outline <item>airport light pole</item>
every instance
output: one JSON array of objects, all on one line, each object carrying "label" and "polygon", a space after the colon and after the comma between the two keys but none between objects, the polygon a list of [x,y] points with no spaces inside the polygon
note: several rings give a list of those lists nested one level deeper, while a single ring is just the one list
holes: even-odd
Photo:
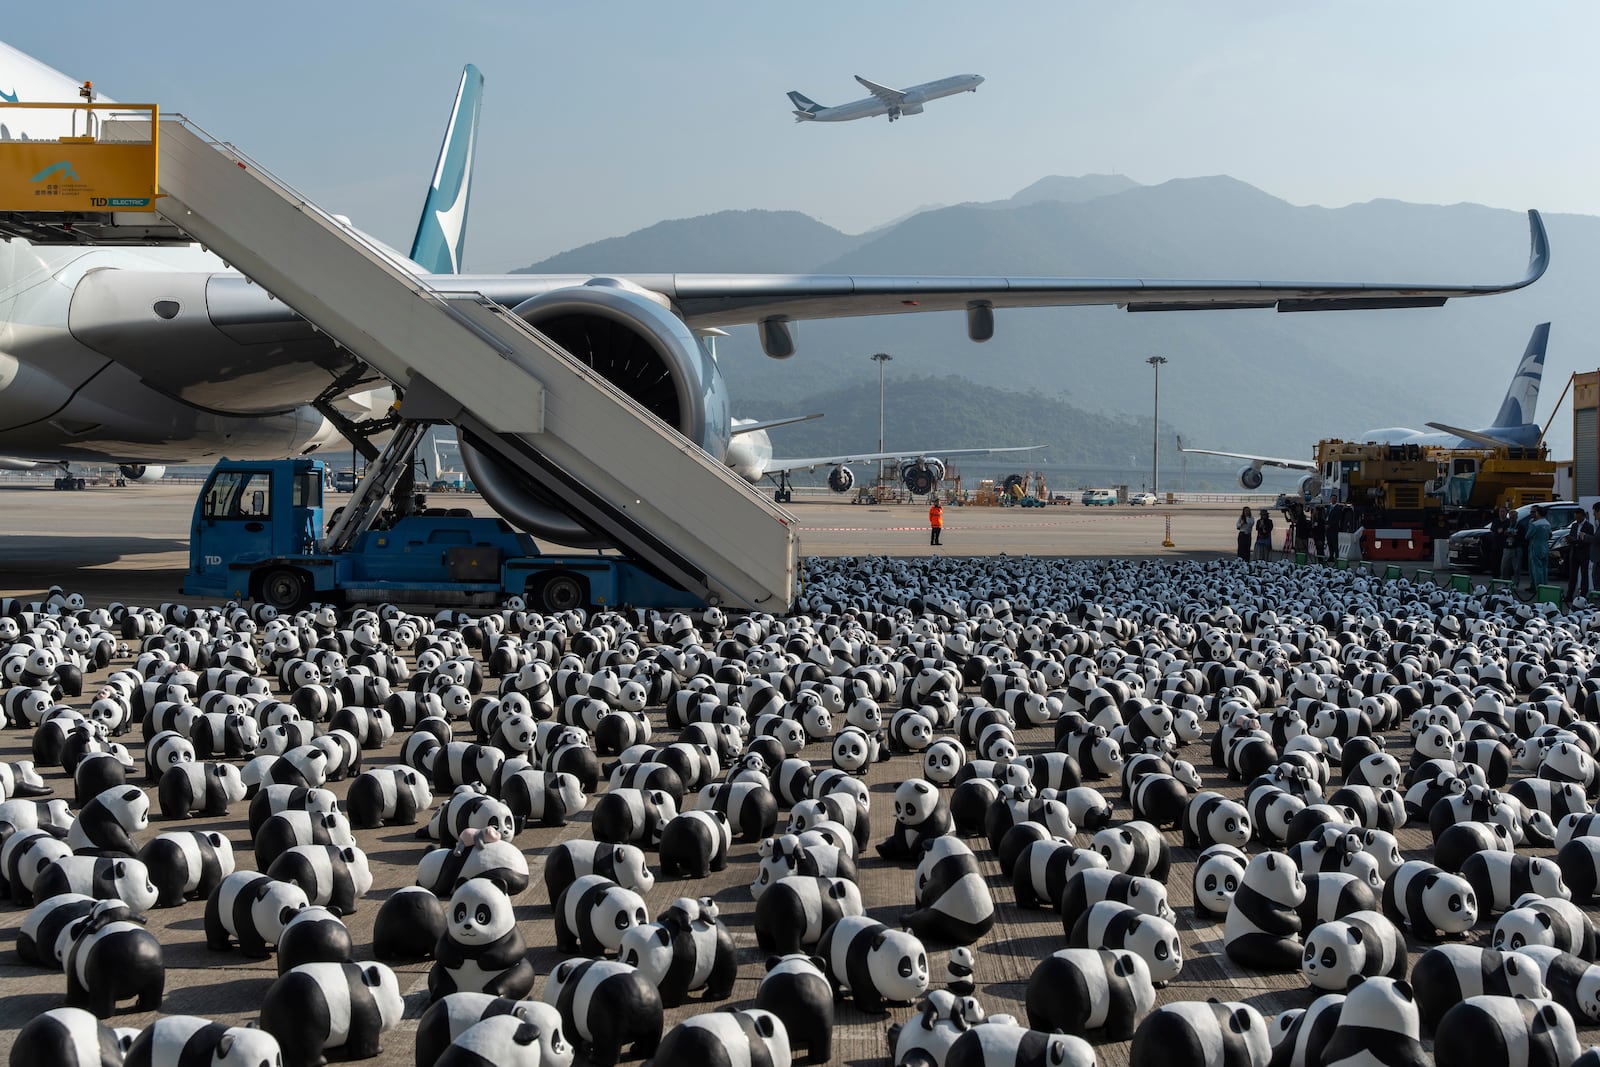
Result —
[{"label": "airport light pole", "polygon": [[[879,391],[880,395],[879,414],[878,453],[884,452],[884,367],[893,357],[887,353],[879,352],[870,357],[879,366]],[[883,461],[880,457],[879,463],[878,480],[881,485],[883,478]]]},{"label": "airport light pole", "polygon": [[1159,380],[1160,366],[1168,362],[1166,356],[1154,355],[1147,358],[1145,362],[1154,368],[1154,413],[1152,474],[1150,491],[1159,497],[1158,486],[1159,460]]}]

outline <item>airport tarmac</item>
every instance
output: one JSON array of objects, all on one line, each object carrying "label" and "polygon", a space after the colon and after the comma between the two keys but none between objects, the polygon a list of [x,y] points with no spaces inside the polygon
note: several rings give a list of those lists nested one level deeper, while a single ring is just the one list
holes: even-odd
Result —
[{"label": "airport tarmac", "polygon": [[[1066,508],[1016,509],[948,508],[944,547],[929,548],[924,508],[799,502],[793,506],[807,554],[972,557],[974,567],[996,555],[1220,556],[1231,548],[1237,504],[1171,508],[1173,549],[1162,548],[1167,510]],[[67,493],[0,487],[8,534],[0,537],[0,594],[34,596],[53,583],[85,594],[93,605],[114,599],[149,604],[174,599],[185,561],[186,525],[194,487],[157,485]],[[276,974],[275,960],[250,960],[205,948],[202,901],[150,912],[149,926],[163,944],[168,977],[163,1014],[196,1014],[237,1025],[253,1021]],[[1159,994],[1161,1002],[1218,997],[1249,1002],[1268,1015],[1312,1000],[1300,975],[1245,973],[1222,955],[1222,923],[1199,919],[1190,906],[1193,856],[1169,830],[1174,859],[1168,885],[1186,960],[1182,975]],[[1040,958],[1067,944],[1056,912],[1015,908],[1008,878],[984,843],[971,842],[998,906],[998,923],[975,947],[979,996],[988,1011],[1022,1015],[1029,975]],[[644,899],[652,916],[683,895],[713,896],[738,948],[739,972],[733,996],[715,1008],[751,1007],[767,955],[756,946],[749,886],[757,868],[751,846],[737,843],[727,869],[702,882],[660,879]],[[913,866],[882,861],[870,847],[889,835],[894,787],[921,767],[910,756],[871,766],[866,778],[873,803],[873,833],[859,860],[859,883],[870,914],[893,925],[912,903]],[[20,965],[12,949],[25,909],[0,903],[0,1055],[7,1055],[16,1031],[28,1018],[62,1003],[62,975]],[[359,958],[369,958],[373,923],[384,897],[412,881],[424,847],[413,826],[397,826],[356,832],[374,873],[374,886],[347,920]],[[567,826],[526,828],[516,839],[528,858],[532,885],[516,898],[516,909],[538,977],[534,997],[559,959],[541,874],[545,855],[556,842],[588,835],[587,811]],[[834,1063],[888,1064],[887,1025],[913,1017],[906,1006],[872,1017],[841,1001],[836,1010]],[[407,1006],[400,1029],[387,1035],[376,1067],[399,1067],[413,1063],[413,1033],[427,1002],[428,962],[394,965]],[[174,823],[155,817],[139,842],[171,829],[218,829],[232,841],[240,870],[256,868],[242,802],[227,817]],[[1183,753],[1200,769],[1206,787],[1237,797],[1243,788],[1214,769],[1197,745]],[[30,759],[30,732],[11,730],[0,736],[0,761]],[[1425,826],[1401,830],[1401,844],[1410,856],[1426,855],[1430,844]],[[368,767],[395,762],[404,733],[365,757]],[[1048,727],[1019,733],[1024,753],[1051,748]],[[1132,817],[1115,781],[1093,783],[1116,805],[1116,820]],[[1126,1064],[1129,1045],[1096,1044],[1101,1064]],[[58,768],[49,768],[45,777],[58,796],[72,797],[71,780]],[[943,946],[930,951],[932,985],[941,986],[948,952]],[[110,1020],[117,1026],[146,1026],[155,1015],[129,1011]],[[818,767],[828,764],[827,745],[815,741],[801,752]],[[1410,751],[1404,730],[1390,736],[1390,750],[1404,763]],[[693,1001],[668,1013],[668,1024],[711,1007]],[[657,739],[672,735],[659,708],[650,713]],[[122,739],[139,755],[143,743],[137,727]],[[349,780],[331,785],[342,798]],[[1586,1044],[1600,1036],[1586,1028]]]},{"label": "airport tarmac", "polygon": [[[804,497],[787,506],[799,524],[802,555],[983,556],[997,554],[1048,556],[1152,557],[1221,555],[1231,552],[1239,504],[1180,504],[1168,508],[1053,506],[1043,508],[954,506],[945,508],[945,529],[940,548],[930,547],[925,506],[917,504],[858,505]],[[27,482],[0,483],[0,595],[33,597],[54,583],[103,601],[158,603],[177,598],[187,564],[189,526],[198,485],[190,483],[92,487],[67,493]],[[492,514],[479,496],[466,494],[433,494],[431,502]],[[1163,547],[1170,515],[1172,547]],[[329,496],[330,509],[343,498]]]}]

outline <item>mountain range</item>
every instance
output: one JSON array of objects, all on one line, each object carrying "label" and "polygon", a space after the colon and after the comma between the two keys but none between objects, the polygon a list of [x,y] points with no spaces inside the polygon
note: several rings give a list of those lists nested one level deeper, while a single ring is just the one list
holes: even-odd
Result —
[{"label": "mountain range", "polygon": [[[1105,435],[1116,454],[1137,449],[1132,465],[1148,464],[1151,450],[1152,353],[1168,357],[1160,378],[1163,469],[1175,434],[1193,445],[1301,458],[1322,437],[1356,435],[1367,428],[1441,421],[1477,427],[1490,421],[1533,325],[1553,321],[1539,419],[1547,420],[1573,371],[1595,369],[1593,343],[1600,311],[1581,286],[1600,269],[1600,218],[1547,214],[1553,264],[1541,282],[1508,296],[1452,301],[1442,309],[1281,315],[1257,310],[1131,314],[1109,307],[998,311],[994,339],[980,346],[967,341],[961,314],[926,314],[794,323],[798,354],[785,362],[764,357],[752,328],[737,328],[717,346],[740,415],[758,417],[807,411],[831,393],[835,416],[807,426],[805,444],[831,451],[861,450],[876,443],[877,419],[840,418],[840,395],[877,396],[876,351],[894,355],[885,369],[885,421],[907,437],[992,418],[984,444],[1027,444],[1048,430],[1029,417],[1073,423],[1075,436]],[[1337,208],[1296,206],[1229,176],[1187,178],[1146,186],[1119,175],[1048,176],[1002,201],[922,208],[860,235],[845,234],[799,212],[746,210],[673,220],[561,253],[523,269],[539,273],[707,272],[984,275],[1496,283],[1521,276],[1527,258],[1527,226],[1523,212],[1468,204],[1444,206],[1380,200]],[[977,417],[965,382],[1060,404],[1047,415],[1020,400]],[[1549,434],[1554,456],[1571,455],[1571,406],[1563,404]],[[916,388],[916,407],[906,405],[911,379],[933,380],[940,388]],[[779,452],[811,451],[777,435]],[[1078,455],[1105,453],[1086,441]]]}]

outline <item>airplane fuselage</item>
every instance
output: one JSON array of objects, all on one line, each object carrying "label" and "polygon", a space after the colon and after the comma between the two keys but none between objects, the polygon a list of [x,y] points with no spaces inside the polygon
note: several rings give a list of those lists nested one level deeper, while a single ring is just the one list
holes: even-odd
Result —
[{"label": "airplane fuselage", "polygon": [[839,122],[887,115],[893,120],[900,116],[921,113],[925,103],[964,92],[974,92],[985,79],[977,74],[962,74],[916,85],[904,90],[904,101],[897,107],[891,106],[878,98],[871,96],[844,104],[808,112],[800,110],[795,111],[796,118],[804,121]]}]

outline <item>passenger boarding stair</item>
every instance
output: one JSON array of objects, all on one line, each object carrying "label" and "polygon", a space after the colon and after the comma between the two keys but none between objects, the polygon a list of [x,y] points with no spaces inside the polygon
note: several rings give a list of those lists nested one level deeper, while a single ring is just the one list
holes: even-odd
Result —
[{"label": "passenger boarding stair", "polygon": [[401,417],[454,422],[632,557],[710,602],[782,612],[794,598],[797,540],[790,516],[727,468],[504,308],[478,295],[443,294],[345,225],[306,201],[244,156],[180,121],[161,124],[158,213],[287,304],[402,391]]}]

